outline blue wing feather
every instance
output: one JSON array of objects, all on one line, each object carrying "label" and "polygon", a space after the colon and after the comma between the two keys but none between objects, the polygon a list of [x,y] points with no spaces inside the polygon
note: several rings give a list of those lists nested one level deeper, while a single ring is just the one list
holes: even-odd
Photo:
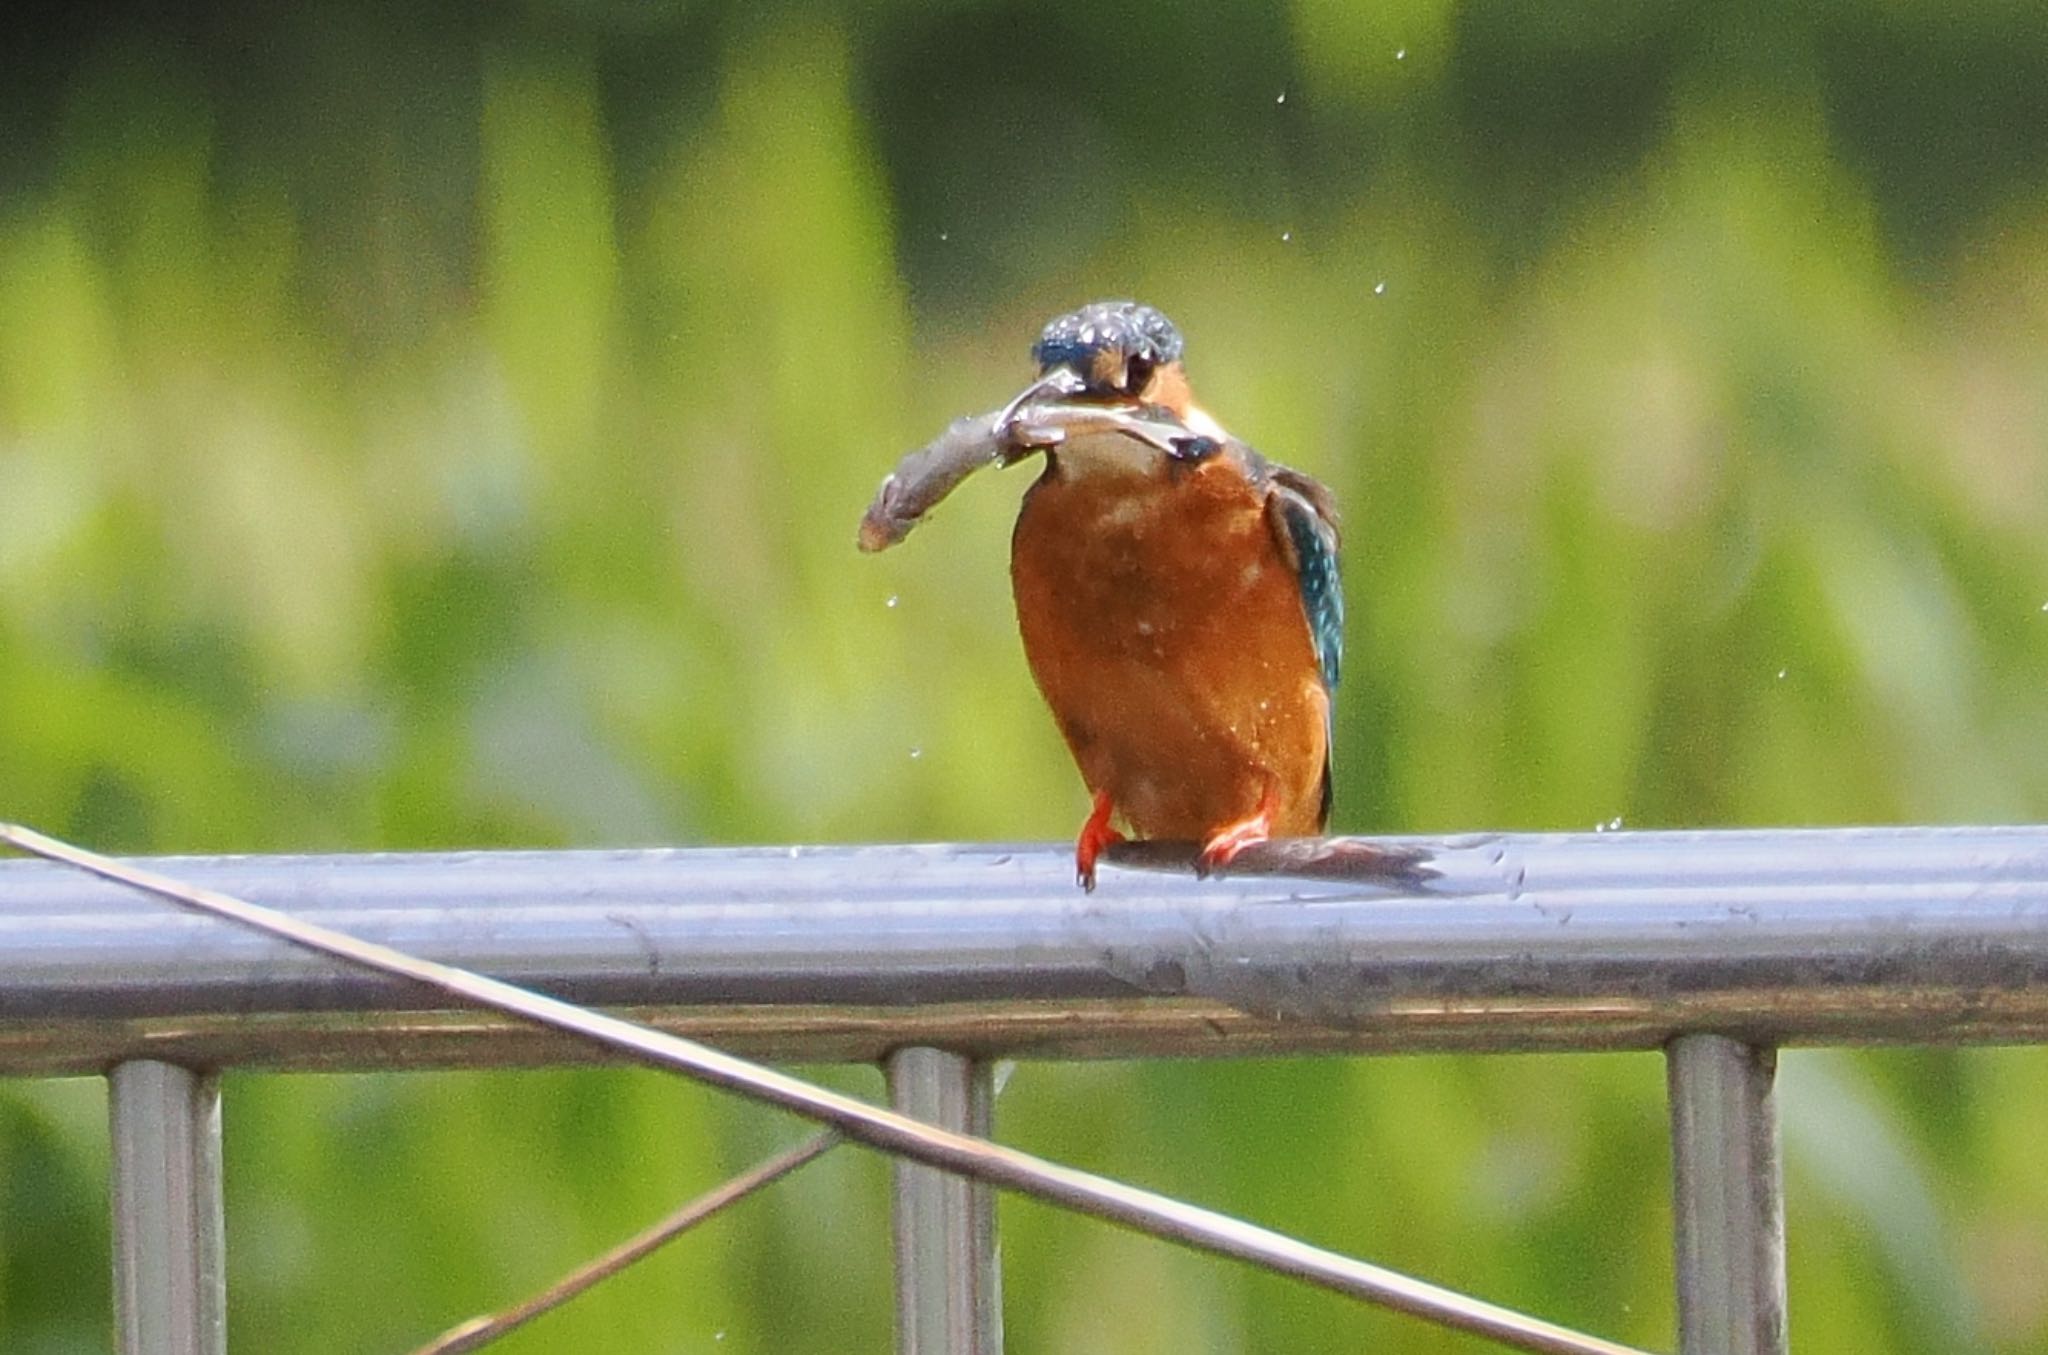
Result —
[{"label": "blue wing feather", "polygon": [[[1344,605],[1339,558],[1339,535],[1328,490],[1309,476],[1268,463],[1264,469],[1273,488],[1267,507],[1283,549],[1293,564],[1321,679],[1332,699],[1328,706],[1333,718],[1335,692],[1341,676],[1343,643]],[[1334,737],[1327,740],[1321,798],[1321,821],[1326,824],[1331,810],[1334,790],[1330,761]]]},{"label": "blue wing feather", "polygon": [[1275,504],[1291,550],[1311,636],[1324,685],[1334,693],[1341,676],[1344,617],[1344,605],[1336,529],[1317,499],[1326,497],[1314,483],[1312,495],[1295,486],[1306,477],[1276,469]]}]

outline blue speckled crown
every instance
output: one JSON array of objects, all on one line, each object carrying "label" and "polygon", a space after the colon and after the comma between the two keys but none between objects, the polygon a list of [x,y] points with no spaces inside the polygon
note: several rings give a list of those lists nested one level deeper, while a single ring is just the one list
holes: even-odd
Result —
[{"label": "blue speckled crown", "polygon": [[1157,367],[1180,359],[1184,343],[1176,327],[1157,309],[1131,301],[1109,301],[1090,304],[1056,319],[1046,326],[1031,352],[1042,371],[1065,365],[1086,372],[1093,354],[1107,348],[1118,348],[1126,357]]}]

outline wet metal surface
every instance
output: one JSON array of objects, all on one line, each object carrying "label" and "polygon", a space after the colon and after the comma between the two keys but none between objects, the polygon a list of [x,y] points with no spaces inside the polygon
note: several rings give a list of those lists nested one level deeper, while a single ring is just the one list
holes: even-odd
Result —
[{"label": "wet metal surface", "polygon": [[[1093,896],[1075,890],[1067,847],[955,846],[161,859],[158,869],[417,953],[580,1001],[635,1008],[665,1028],[757,1055],[866,1059],[911,1042],[988,1055],[1240,1054],[1289,1050],[1652,1048],[1685,1031],[1719,1031],[1753,1043],[2036,1042],[2048,1039],[2048,828],[2008,828],[1522,835],[1410,840],[1436,877],[1404,881],[1238,875],[1199,882],[1176,870],[1106,869]],[[559,1058],[558,1038],[438,1005],[432,996],[40,861],[0,860],[0,1073],[102,1069],[125,1057],[302,1067],[430,1066]]]}]

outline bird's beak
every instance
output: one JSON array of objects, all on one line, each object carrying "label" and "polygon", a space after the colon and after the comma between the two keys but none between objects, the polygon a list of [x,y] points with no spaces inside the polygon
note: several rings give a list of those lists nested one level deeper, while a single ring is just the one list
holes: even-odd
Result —
[{"label": "bird's beak", "polygon": [[1020,415],[1027,406],[1044,397],[1060,399],[1080,394],[1087,389],[1086,382],[1076,373],[1066,367],[1055,367],[1028,385],[1006,404],[998,415],[993,426],[994,437],[999,446],[1013,445]]}]

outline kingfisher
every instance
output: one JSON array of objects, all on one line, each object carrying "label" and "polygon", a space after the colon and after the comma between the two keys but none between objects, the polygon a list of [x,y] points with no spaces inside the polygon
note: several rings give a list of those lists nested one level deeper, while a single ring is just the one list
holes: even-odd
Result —
[{"label": "kingfisher", "polygon": [[[1047,324],[1032,351],[1039,375],[997,418],[994,434],[1017,452],[1044,450],[1046,466],[1025,495],[1013,530],[1011,573],[1018,622],[1028,665],[1093,798],[1076,846],[1077,881],[1092,891],[1100,854],[1125,835],[1199,843],[1198,871],[1207,874],[1268,837],[1319,834],[1331,813],[1331,711],[1340,673],[1344,611],[1338,560],[1339,532],[1331,495],[1319,481],[1261,457],[1194,401],[1184,366],[1182,336],[1162,312],[1130,300],[1086,305]],[[1046,395],[1115,415],[1090,429],[1029,447],[1029,404]]]}]

